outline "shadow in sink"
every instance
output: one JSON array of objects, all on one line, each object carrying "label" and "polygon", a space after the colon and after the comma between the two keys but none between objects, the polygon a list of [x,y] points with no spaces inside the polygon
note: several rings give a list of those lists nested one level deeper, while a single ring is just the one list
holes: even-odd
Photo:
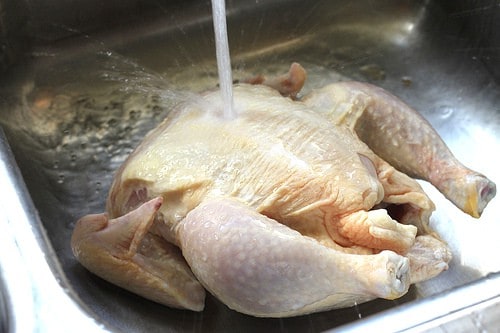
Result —
[{"label": "shadow in sink", "polygon": [[[173,14],[167,19],[157,17],[134,31],[125,27],[93,35],[78,34],[64,41],[38,46],[30,63],[10,70],[10,79],[3,78],[0,118],[21,171],[59,261],[74,291],[102,322],[126,331],[197,331],[270,330],[293,331],[322,331],[476,280],[487,273],[500,270],[500,265],[479,258],[484,251],[492,251],[489,235],[476,250],[478,242],[465,239],[472,223],[489,234],[498,229],[493,220],[500,212],[497,198],[490,204],[481,221],[475,222],[457,211],[430,187],[426,189],[439,206],[432,223],[451,247],[455,256],[450,269],[438,278],[411,288],[407,295],[396,301],[377,300],[345,309],[286,319],[258,319],[233,312],[212,297],[208,297],[203,313],[175,310],[150,302],[109,284],[86,271],[73,257],[69,242],[74,224],[82,215],[104,211],[105,199],[115,171],[148,131],[159,123],[178,102],[195,96],[191,93],[215,88],[217,83],[214,46],[208,6],[195,5],[197,15]],[[461,16],[448,13],[438,3],[387,1],[375,8],[371,2],[319,2],[312,6],[292,1],[264,1],[261,5],[236,2],[227,10],[235,80],[261,73],[268,74],[284,72],[292,61],[300,62],[309,72],[305,91],[332,81],[348,78],[372,82],[397,94],[423,113],[462,160],[500,183],[497,157],[474,148],[478,146],[498,152],[500,124],[498,79],[486,63],[474,58],[469,35],[463,35]],[[451,220],[458,230],[449,226]]]}]

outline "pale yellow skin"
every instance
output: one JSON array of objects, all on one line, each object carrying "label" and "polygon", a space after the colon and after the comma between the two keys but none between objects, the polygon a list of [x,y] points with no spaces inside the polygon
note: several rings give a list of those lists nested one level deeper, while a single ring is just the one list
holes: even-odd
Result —
[{"label": "pale yellow skin", "polygon": [[432,235],[427,223],[434,206],[417,182],[390,166],[362,142],[353,130],[362,113],[351,107],[343,114],[335,107],[323,107],[333,89],[300,101],[292,101],[267,86],[240,85],[234,89],[236,119],[223,119],[216,111],[221,109],[219,92],[206,93],[200,100],[188,102],[170,115],[159,127],[151,132],[118,171],[107,202],[108,215],[88,215],[77,223],[71,245],[79,261],[93,272],[114,283],[150,299],[169,306],[198,310],[203,309],[204,287],[234,310],[258,316],[284,317],[347,306],[378,297],[392,299],[405,295],[410,284],[433,277],[446,268],[451,256],[445,245]]},{"label": "pale yellow skin", "polygon": [[[405,252],[412,244],[417,231],[416,226],[396,224],[385,214],[376,217],[381,224],[380,228],[389,230],[396,229],[393,234],[377,237],[337,229],[349,229],[354,222],[357,228],[362,225],[361,221],[375,214],[367,212],[381,202],[406,205],[408,223],[425,225],[434,206],[414,180],[399,172],[378,157],[347,128],[330,123],[302,103],[284,98],[267,86],[235,86],[235,107],[238,112],[237,119],[225,120],[208,111],[219,103],[217,92],[206,95],[204,105],[191,105],[169,119],[148,135],[119,171],[111,190],[108,202],[108,209],[111,218],[122,216],[148,198],[163,197],[164,203],[159,212],[166,226],[172,228],[206,198],[227,197],[237,198],[255,210],[307,234],[328,235],[327,228],[338,243]],[[164,237],[176,243],[176,237],[165,231]],[[136,192],[142,196],[143,188],[148,194],[143,198],[137,198]],[[324,242],[332,240],[328,236]]]}]

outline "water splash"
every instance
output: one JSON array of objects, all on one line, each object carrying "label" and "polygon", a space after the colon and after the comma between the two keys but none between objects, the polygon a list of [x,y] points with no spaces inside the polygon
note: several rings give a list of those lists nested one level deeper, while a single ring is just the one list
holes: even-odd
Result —
[{"label": "water splash", "polygon": [[223,104],[223,112],[224,118],[229,119],[235,118],[236,116],[233,105],[232,80],[231,65],[227,32],[226,15],[225,4],[224,0],[212,0],[213,22],[215,32],[216,52],[218,71],[221,92]]},{"label": "water splash", "polygon": [[359,319],[363,318],[362,317],[362,315],[359,309],[358,304],[355,300],[354,304],[354,308],[357,314]]}]

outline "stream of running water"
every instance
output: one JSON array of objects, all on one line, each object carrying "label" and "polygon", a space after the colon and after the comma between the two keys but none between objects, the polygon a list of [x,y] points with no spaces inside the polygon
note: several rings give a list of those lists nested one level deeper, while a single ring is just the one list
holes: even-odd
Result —
[{"label": "stream of running water", "polygon": [[220,88],[223,104],[223,117],[227,119],[231,119],[236,117],[236,112],[234,111],[232,85],[232,77],[230,56],[227,30],[226,17],[225,0],[212,0],[213,22],[215,34],[216,52],[218,71]]}]

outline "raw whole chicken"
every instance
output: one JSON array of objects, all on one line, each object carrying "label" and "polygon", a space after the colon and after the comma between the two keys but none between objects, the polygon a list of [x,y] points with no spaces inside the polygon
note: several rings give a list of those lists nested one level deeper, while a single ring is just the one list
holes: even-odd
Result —
[{"label": "raw whole chicken", "polygon": [[199,100],[187,101],[150,133],[117,172],[108,197],[106,214],[87,215],[77,222],[72,238],[72,249],[78,260],[92,272],[113,283],[149,299],[173,307],[202,311],[206,289],[233,310],[252,315],[266,317],[287,317],[347,306],[377,298],[395,299],[405,294],[410,284],[432,278],[447,268],[451,257],[448,248],[428,226],[434,205],[413,177],[429,180],[462,210],[477,218],[495,193],[495,185],[485,177],[461,165],[426,121],[397,98],[380,88],[357,82],[338,82],[315,91],[300,99],[295,98],[305,79],[305,71],[295,63],[286,76],[272,79],[258,77],[234,86],[234,106],[238,116],[228,120],[218,114],[222,104],[219,91],[205,93]]}]

